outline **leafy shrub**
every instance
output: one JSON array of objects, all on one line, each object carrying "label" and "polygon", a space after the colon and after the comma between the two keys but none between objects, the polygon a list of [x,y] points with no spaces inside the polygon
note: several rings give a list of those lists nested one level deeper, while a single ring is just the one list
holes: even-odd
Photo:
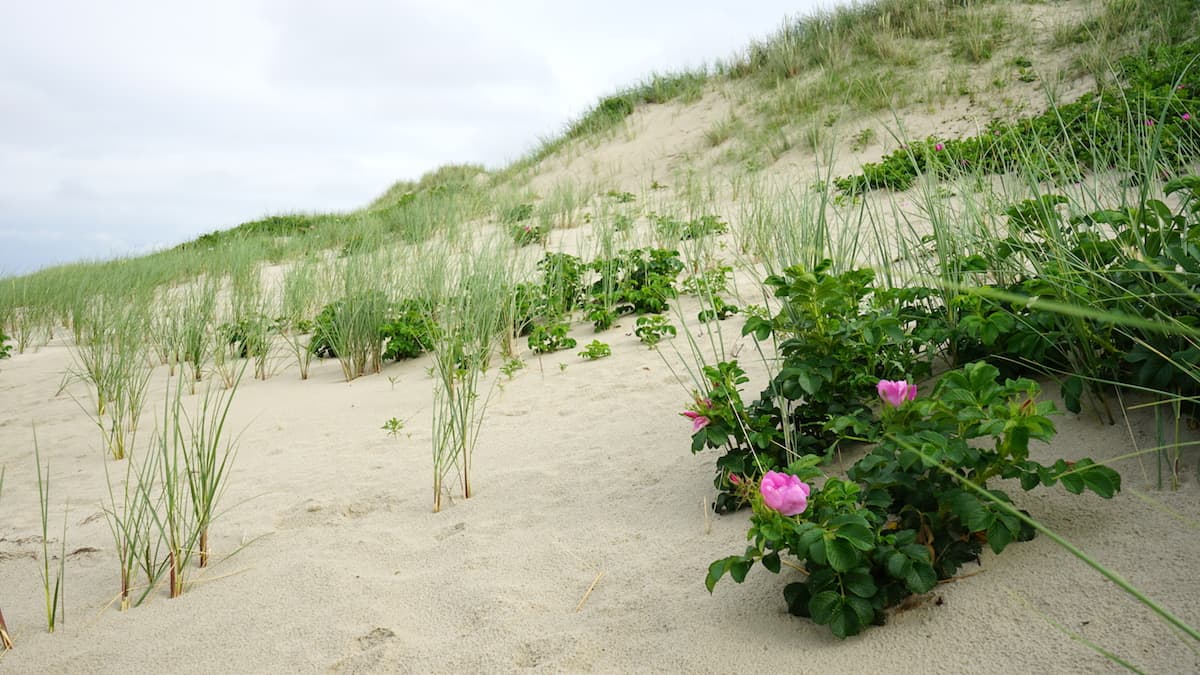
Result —
[{"label": "leafy shrub", "polygon": [[525,223],[510,225],[509,233],[515,244],[520,247],[535,244],[541,244],[545,242],[548,236],[548,228],[542,224],[538,223]]},{"label": "leafy shrub", "polygon": [[8,344],[10,338],[0,330],[0,359],[10,358],[11,354],[12,345]]},{"label": "leafy shrub", "polygon": [[594,360],[606,357],[611,356],[612,351],[609,345],[598,340],[594,340],[588,344],[584,350],[579,353],[580,357],[590,360]]},{"label": "leafy shrub", "polygon": [[528,341],[529,348],[535,353],[540,354],[549,353],[574,348],[577,344],[576,340],[567,336],[570,327],[564,323],[548,325],[541,325],[535,326],[530,334]]},{"label": "leafy shrub", "polygon": [[718,297],[712,298],[712,307],[700,311],[697,316],[698,321],[704,323],[714,321],[724,321],[739,312],[739,308],[729,303]]},{"label": "leafy shrub", "polygon": [[685,293],[701,297],[727,294],[730,290],[729,286],[733,271],[732,267],[724,265],[712,268],[696,274],[690,275],[681,282],[681,288]]},{"label": "leafy shrub", "polygon": [[413,299],[404,299],[398,303],[390,314],[390,318],[380,327],[380,337],[384,342],[382,357],[386,360],[398,360],[414,358],[430,350],[435,341],[438,325],[428,312],[426,303]]},{"label": "leafy shrub", "polygon": [[775,339],[783,363],[760,397],[750,405],[744,404],[739,386],[749,381],[735,361],[704,367],[713,422],[693,436],[692,452],[723,446],[725,453],[717,462],[716,486],[722,491],[715,504],[719,512],[743,505],[727,476],[732,472],[753,479],[766,470],[787,466],[794,458],[793,453],[832,456],[843,440],[876,440],[879,431],[872,410],[877,382],[881,379],[922,377],[930,374],[932,363],[949,333],[941,310],[931,309],[934,292],[929,288],[875,289],[873,271],[865,268],[832,275],[828,260],[811,272],[796,265],[764,280],[782,302],[778,313],[769,319],[757,314],[749,316],[741,332],[760,340]]},{"label": "leafy shrub", "polygon": [[541,289],[544,306],[543,315],[549,318],[556,318],[567,315],[581,305],[585,296],[584,279],[589,267],[579,257],[564,253],[547,253],[537,265],[538,270],[542,273],[543,281]]},{"label": "leafy shrub", "polygon": [[1072,494],[1088,489],[1107,499],[1120,489],[1120,475],[1087,459],[1072,463],[1059,460],[1049,467],[1028,458],[1030,440],[1050,441],[1056,431],[1048,415],[1054,412],[1053,403],[1037,401],[1038,385],[1031,380],[998,381],[999,371],[991,365],[976,362],[944,375],[930,397],[883,407],[886,431],[881,442],[849,471],[846,479],[828,477],[820,484],[819,456],[809,454],[791,463],[784,475],[771,474],[761,482],[737,478],[740,492],[754,506],[749,537],[753,543],[741,554],[713,562],[705,581],[709,591],[728,572],[739,584],[756,561],[777,574],[784,554],[798,557],[807,578],[784,587],[784,596],[789,612],[827,626],[841,639],[886,620],[885,611],[911,595],[928,592],[941,580],[953,577],[965,562],[978,562],[984,544],[999,554],[1012,542],[1032,539],[1037,531],[1022,519],[1006,493],[987,486],[993,478],[1016,479],[1024,490],[1061,483]]},{"label": "leafy shrub", "polygon": [[611,190],[606,193],[606,195],[618,203],[630,203],[636,200],[636,196],[632,193],[624,191]]},{"label": "leafy shrub", "polygon": [[[1051,194],[1024,201],[1007,209],[1010,235],[977,253],[978,268],[1020,270],[1008,283],[985,285],[980,292],[965,292],[951,299],[959,318],[955,348],[959,360],[989,357],[1011,374],[1026,372],[1068,372],[1061,389],[1067,409],[1079,413],[1085,384],[1098,399],[1104,398],[1098,382],[1119,381],[1189,396],[1200,394],[1200,384],[1195,375],[1200,359],[1195,337],[1200,321],[1200,177],[1188,176],[1167,182],[1163,191],[1180,202],[1174,211],[1160,200],[1147,200],[1138,207],[1101,210],[1067,219],[1057,209],[1067,198]],[[1142,322],[1142,327],[1115,324],[1111,321],[1060,313],[1028,301],[1028,297],[1063,304],[1084,304],[1094,311],[1114,313]],[[1018,300],[1000,300],[994,293]]]},{"label": "leafy shrub", "polygon": [[661,313],[668,308],[668,300],[678,296],[673,283],[684,266],[678,251],[663,249],[633,249],[619,252],[614,258],[594,260],[589,267],[600,277],[588,289],[589,298],[585,313],[597,330],[607,330],[620,315],[629,314]]},{"label": "leafy shrub", "polygon": [[[379,324],[371,340],[381,346],[381,357],[386,360],[399,360],[413,358],[429,350],[438,329],[436,322],[428,311],[428,302],[415,299],[403,299],[388,309],[383,323]],[[310,352],[321,358],[340,358],[337,345],[342,341],[339,335],[348,319],[345,314],[355,311],[352,304],[342,298],[325,306],[312,322],[313,335],[309,343]],[[374,292],[372,302],[383,302],[382,293]]]},{"label": "leafy shrub", "polygon": [[677,329],[663,316],[657,315],[639,317],[636,323],[635,334],[639,340],[650,347],[654,347],[665,338],[677,336]]}]

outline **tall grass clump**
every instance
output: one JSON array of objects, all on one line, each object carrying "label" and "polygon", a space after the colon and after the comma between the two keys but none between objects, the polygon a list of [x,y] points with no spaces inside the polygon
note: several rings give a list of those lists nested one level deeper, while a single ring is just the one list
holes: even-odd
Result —
[{"label": "tall grass clump", "polygon": [[216,393],[208,390],[198,401],[194,413],[185,418],[188,435],[188,451],[183,454],[188,491],[197,531],[199,567],[207,567],[210,558],[209,529],[216,515],[215,507],[223,493],[236,455],[236,438],[231,439],[226,429],[229,411],[244,371],[244,367],[228,391]]},{"label": "tall grass clump", "polygon": [[[273,372],[272,354],[274,345],[272,338],[274,323],[269,316],[273,303],[262,281],[262,274],[258,264],[250,264],[231,276],[231,322],[225,325],[225,335],[227,343],[237,357],[251,359],[254,365],[254,378],[265,381]],[[225,376],[226,387],[231,386],[230,378]]]},{"label": "tall grass clump", "polygon": [[100,432],[108,450],[114,459],[123,459],[134,443],[145,402],[151,371],[148,360],[147,343],[150,322],[145,305],[107,296],[96,296],[79,332],[82,341],[72,346],[73,361],[72,376],[91,385],[95,392],[95,408],[91,415]]},{"label": "tall grass clump", "polygon": [[382,364],[382,339],[380,328],[384,325],[391,302],[390,295],[394,285],[391,280],[391,271],[383,252],[348,256],[338,267],[336,284],[343,297],[325,306],[315,320],[313,341],[318,355],[335,357],[341,366],[345,379],[349,381],[369,373],[379,372]]},{"label": "tall grass clump", "polygon": [[307,380],[313,354],[310,342],[314,326],[311,318],[316,312],[319,298],[322,292],[319,282],[317,264],[310,259],[293,264],[284,274],[279,319],[277,326],[288,349],[294,357],[301,380]]},{"label": "tall grass clump", "polygon": [[[125,465],[124,478],[116,488],[106,462],[105,470],[109,499],[104,508],[104,513],[112,535],[119,565],[120,581],[119,601],[122,612],[129,609],[131,604],[139,604],[150,592],[161,575],[161,540],[155,527],[155,511],[157,506],[152,495],[152,489],[158,470],[159,453],[149,452],[140,458],[131,454]],[[143,591],[137,599],[133,599],[139,569],[146,577]]]},{"label": "tall grass clump", "polygon": [[435,377],[433,419],[433,511],[441,511],[447,477],[456,472],[465,498],[471,497],[471,463],[491,391],[480,392],[481,383],[496,349],[503,339],[512,296],[511,263],[499,242],[490,241],[477,251],[444,251],[442,255],[428,255],[422,272],[423,294],[430,302],[430,312],[438,326],[432,338]]},{"label": "tall grass clump", "polygon": [[[200,567],[207,566],[210,555],[209,529],[216,514],[215,507],[225,488],[236,449],[235,443],[227,437],[225,426],[234,394],[244,372],[244,367],[230,389],[217,393],[209,386],[198,399],[194,410],[190,415],[184,407],[182,380],[178,381],[165,400],[159,427],[152,442],[153,465],[158,470],[153,482],[157,492],[151,500],[155,507],[150,514],[166,552],[165,567],[169,582],[169,596],[173,598],[182,594],[190,561],[198,554]],[[150,487],[142,485],[143,498],[148,498]]]},{"label": "tall grass clump", "polygon": [[48,534],[50,491],[49,462],[43,472],[35,427],[33,432],[41,522],[42,565],[40,569],[43,585],[47,626],[48,632],[53,633],[60,618],[65,612],[65,558],[66,513],[64,509],[63,535],[60,541],[59,563],[52,580],[51,572]]},{"label": "tall grass clump", "polygon": [[215,327],[217,298],[219,287],[219,279],[207,275],[190,282],[181,292],[182,296],[178,309],[183,359],[190,372],[191,390],[195,392],[195,383],[203,379],[204,367],[208,363],[212,350],[212,335]]}]

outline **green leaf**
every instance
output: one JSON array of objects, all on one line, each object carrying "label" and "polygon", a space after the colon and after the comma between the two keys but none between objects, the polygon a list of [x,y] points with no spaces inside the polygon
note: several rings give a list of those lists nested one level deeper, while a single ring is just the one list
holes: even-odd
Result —
[{"label": "green leaf", "polygon": [[845,574],[842,578],[844,588],[859,598],[872,598],[879,591],[870,573],[866,568],[860,567]]},{"label": "green leaf", "polygon": [[781,562],[779,553],[776,551],[764,556],[761,561],[764,567],[773,573],[779,573],[781,568]]},{"label": "green leaf", "polygon": [[1088,488],[1100,496],[1106,499],[1113,497],[1116,492],[1120,490],[1120,476],[1116,471],[1104,466],[1092,465],[1079,474],[1083,479]]},{"label": "green leaf", "polygon": [[835,536],[845,540],[859,550],[866,551],[874,549],[875,545],[875,536],[869,525],[868,521],[862,516],[855,514],[845,514],[832,519],[827,523],[828,527],[835,530]]},{"label": "green leaf", "polygon": [[869,551],[875,549],[875,540],[873,531],[865,525],[849,524],[838,528],[836,534],[837,538],[846,541],[856,548],[861,551]]},{"label": "green leaf", "polygon": [[738,583],[743,582],[749,570],[752,567],[754,560],[743,557],[734,557],[729,567],[730,575],[733,580]]},{"label": "green leaf", "polygon": [[821,565],[828,564],[827,557],[827,547],[824,538],[820,538],[811,544],[808,550],[808,558],[814,563]]},{"label": "green leaf", "polygon": [[811,527],[801,533],[798,539],[795,553],[802,557],[808,557],[824,565],[824,560],[823,551],[820,562],[817,560],[811,549],[817,542],[822,541],[824,534],[824,529],[811,524],[807,524]]},{"label": "green leaf", "polygon": [[830,566],[837,571],[842,572],[848,571],[858,564],[860,557],[859,553],[851,543],[841,538],[835,538],[826,542],[825,551]]},{"label": "green leaf", "polygon": [[[839,607],[835,609],[829,625],[832,634],[841,639],[858,634],[865,624],[860,613],[864,601],[859,598],[848,598],[843,602],[839,603]],[[866,604],[867,610],[871,610],[869,604]]]},{"label": "green leaf", "polygon": [[715,561],[709,566],[709,570],[705,582],[707,590],[712,593],[716,583],[718,582],[728,569],[730,558],[727,558]]},{"label": "green leaf", "polygon": [[969,530],[974,532],[986,530],[994,520],[994,515],[985,508],[978,498],[969,493],[958,491],[950,499],[951,510],[962,520]]},{"label": "green leaf", "polygon": [[1023,425],[1018,425],[1011,429],[1008,440],[1009,448],[1015,458],[1020,459],[1025,459],[1028,455],[1028,445],[1030,434],[1029,429]]},{"label": "green leaf", "polygon": [[899,579],[905,579],[912,570],[912,562],[908,557],[899,552],[891,552],[886,559],[886,567],[890,576]]},{"label": "green leaf", "polygon": [[1086,484],[1082,474],[1078,473],[1070,473],[1059,476],[1059,479],[1063,487],[1069,492],[1076,495],[1081,494],[1085,488]]},{"label": "green leaf", "polygon": [[920,544],[909,544],[902,547],[903,553],[915,563],[920,563],[931,564],[932,561],[929,549]]},{"label": "green leaf", "polygon": [[833,619],[835,614],[842,606],[842,596],[834,591],[823,591],[813,596],[809,602],[809,613],[815,623],[822,624],[829,624]]},{"label": "green leaf", "polygon": [[789,613],[793,615],[808,618],[810,617],[809,605],[810,599],[810,594],[807,584],[803,582],[795,582],[787,585],[783,590],[785,601],[787,604]]},{"label": "green leaf", "polygon": [[998,554],[1002,552],[1013,539],[1013,534],[1005,523],[996,518],[987,529],[988,543],[994,553]]},{"label": "green leaf", "polygon": [[936,586],[937,578],[935,571],[929,563],[914,562],[912,570],[909,575],[905,578],[905,584],[911,592],[918,594],[927,592]]},{"label": "green leaf", "polygon": [[1081,378],[1076,375],[1072,375],[1063,381],[1061,388],[1061,393],[1064,400],[1064,404],[1070,412],[1078,414],[1081,410],[1081,400],[1083,388],[1083,382]]}]

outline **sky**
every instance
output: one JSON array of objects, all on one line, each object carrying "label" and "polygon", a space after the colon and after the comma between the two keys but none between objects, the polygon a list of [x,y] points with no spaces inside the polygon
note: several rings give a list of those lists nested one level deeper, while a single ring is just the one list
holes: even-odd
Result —
[{"label": "sky", "polygon": [[0,0],[0,276],[24,273],[55,263],[140,254],[274,213],[349,210],[366,205],[396,180],[412,179],[445,163],[473,162],[497,169],[533,149],[540,138],[555,135],[598,100],[649,75],[727,59],[756,39],[766,38],[787,19],[830,5],[819,0],[735,2],[702,0],[674,2],[515,0],[496,4],[477,0],[353,0],[55,1]]}]

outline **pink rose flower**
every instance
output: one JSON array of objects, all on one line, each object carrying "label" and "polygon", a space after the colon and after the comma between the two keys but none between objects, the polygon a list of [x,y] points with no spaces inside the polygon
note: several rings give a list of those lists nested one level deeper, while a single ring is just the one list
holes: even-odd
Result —
[{"label": "pink rose flower", "polygon": [[807,501],[811,487],[795,476],[772,471],[768,471],[763,477],[760,484],[760,491],[765,505],[785,516],[793,516],[803,512],[807,507]]},{"label": "pink rose flower", "polygon": [[939,142],[935,144],[935,150],[940,152],[940,151],[944,150],[944,144]]},{"label": "pink rose flower", "polygon": [[882,399],[894,408],[898,408],[906,401],[914,400],[917,392],[917,388],[915,384],[910,384],[903,380],[898,381],[880,380],[877,386],[877,392]]},{"label": "pink rose flower", "polygon": [[1191,117],[1190,113],[1185,112],[1181,115],[1181,119],[1184,121],[1190,121]]},{"label": "pink rose flower", "polygon": [[710,422],[709,418],[698,412],[694,411],[685,411],[679,414],[693,420],[693,434],[706,427]]}]

